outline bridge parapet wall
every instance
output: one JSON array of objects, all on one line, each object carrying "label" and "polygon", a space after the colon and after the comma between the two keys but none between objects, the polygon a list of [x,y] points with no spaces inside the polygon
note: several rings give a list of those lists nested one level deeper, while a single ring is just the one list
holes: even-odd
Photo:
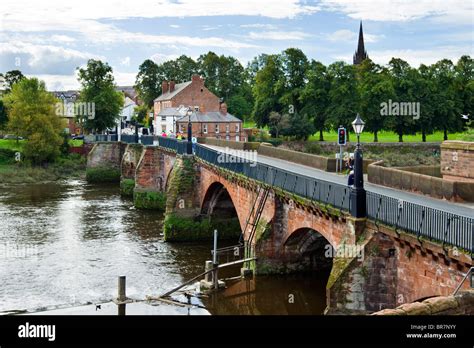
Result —
[{"label": "bridge parapet wall", "polygon": [[97,142],[92,148],[87,157],[87,164],[86,177],[89,182],[119,182],[121,171],[121,162],[126,146],[126,144],[118,142]]}]

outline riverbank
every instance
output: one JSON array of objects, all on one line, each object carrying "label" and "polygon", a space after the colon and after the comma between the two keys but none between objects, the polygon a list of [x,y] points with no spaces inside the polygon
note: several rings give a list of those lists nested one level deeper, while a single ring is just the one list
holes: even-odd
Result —
[{"label": "riverbank", "polygon": [[64,157],[59,157],[55,162],[42,166],[36,166],[26,163],[16,163],[12,161],[0,161],[0,182],[8,184],[33,183],[47,181],[55,181],[63,179],[74,178],[81,179],[85,178],[86,161],[85,157],[75,154],[71,154]]}]

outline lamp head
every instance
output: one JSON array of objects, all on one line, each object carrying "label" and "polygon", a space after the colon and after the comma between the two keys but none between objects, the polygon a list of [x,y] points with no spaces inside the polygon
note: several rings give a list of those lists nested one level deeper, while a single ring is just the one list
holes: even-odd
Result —
[{"label": "lamp head", "polygon": [[359,114],[357,114],[356,118],[352,123],[353,128],[355,133],[359,136],[362,132],[364,128],[365,124],[365,122],[361,119]]}]

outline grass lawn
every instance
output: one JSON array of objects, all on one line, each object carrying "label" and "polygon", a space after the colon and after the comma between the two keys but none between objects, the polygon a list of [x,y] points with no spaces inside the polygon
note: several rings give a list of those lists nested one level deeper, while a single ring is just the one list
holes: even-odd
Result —
[{"label": "grass lawn", "polygon": [[[382,131],[378,133],[378,138],[379,142],[398,142],[398,135],[391,131]],[[470,141],[474,134],[466,132],[464,133],[448,133],[448,140],[468,140]],[[427,142],[443,142],[443,132],[439,131],[434,133],[427,136]],[[403,135],[403,142],[421,142],[422,138],[421,133],[414,135]],[[323,135],[325,141],[333,142],[337,141],[337,132],[332,131],[330,132],[324,132]],[[373,133],[363,132],[361,136],[361,142],[373,142]],[[245,121],[243,125],[244,128],[255,128],[255,122],[251,121]],[[319,141],[319,132],[309,137],[309,141]],[[350,136],[352,140],[356,139],[355,135],[351,131]],[[268,130],[268,127],[263,128]]]},{"label": "grass lawn", "polygon": [[8,149],[10,150],[17,151],[21,151],[25,142],[25,140],[21,140],[17,142],[17,140],[11,139],[0,139],[0,148]]},{"label": "grass lawn", "polygon": [[[378,138],[379,142],[398,142],[398,135],[391,131],[383,131],[378,133]],[[427,136],[426,138],[427,142],[443,142],[443,132],[439,131]],[[403,135],[403,142],[421,142],[422,138],[421,133],[414,135]],[[337,132],[324,132],[323,135],[325,141],[329,141],[333,142],[337,141]],[[361,142],[373,142],[373,133],[363,132],[361,136]],[[466,133],[448,133],[448,140],[460,140],[464,137]],[[309,140],[314,141],[319,141],[319,133],[310,137]],[[350,137],[352,141],[356,140],[355,134],[351,132]]]},{"label": "grass lawn", "polygon": [[69,142],[70,146],[77,147],[82,146],[83,144],[83,140],[76,140],[70,139]]}]

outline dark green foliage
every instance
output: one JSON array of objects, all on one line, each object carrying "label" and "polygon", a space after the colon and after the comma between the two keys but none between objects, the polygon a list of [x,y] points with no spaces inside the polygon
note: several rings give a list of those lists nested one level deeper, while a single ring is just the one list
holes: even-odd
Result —
[{"label": "dark green foliage", "polygon": [[116,183],[120,182],[120,178],[121,174],[119,170],[114,168],[104,167],[98,167],[94,168],[88,168],[86,172],[86,180],[90,183]]},{"label": "dark green foliage", "polygon": [[136,208],[141,209],[146,209],[164,211],[166,207],[166,197],[165,193],[161,192],[143,191],[133,191],[134,204]]},{"label": "dark green foliage", "polygon": [[122,196],[129,197],[133,197],[133,195],[135,184],[135,180],[133,179],[122,179],[120,182],[120,191]]},{"label": "dark green foliage", "polygon": [[241,232],[240,224],[238,218],[225,219],[191,218],[180,217],[174,214],[171,214],[166,216],[164,224],[164,240],[171,242],[182,242],[208,240],[212,240],[214,228],[218,230],[219,240],[238,238]]},{"label": "dark green foliage", "polygon": [[9,149],[0,148],[0,165],[9,164],[13,164],[15,161],[15,157],[16,151]]}]

